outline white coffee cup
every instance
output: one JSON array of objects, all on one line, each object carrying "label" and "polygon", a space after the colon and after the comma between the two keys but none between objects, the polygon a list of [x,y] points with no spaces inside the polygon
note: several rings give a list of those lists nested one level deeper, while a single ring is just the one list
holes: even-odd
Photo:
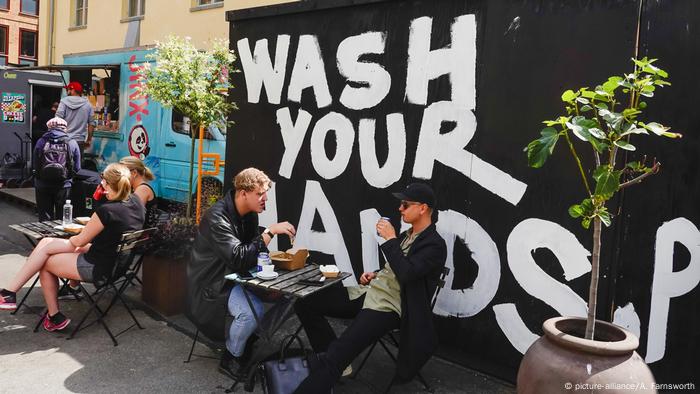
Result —
[{"label": "white coffee cup", "polygon": [[273,264],[262,265],[262,271],[264,275],[270,275],[274,273],[275,272],[274,269],[275,268]]}]

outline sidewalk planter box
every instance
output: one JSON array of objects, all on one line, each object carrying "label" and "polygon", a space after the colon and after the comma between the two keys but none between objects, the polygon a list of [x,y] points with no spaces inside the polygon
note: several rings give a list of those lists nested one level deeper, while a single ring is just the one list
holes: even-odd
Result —
[{"label": "sidewalk planter box", "polygon": [[184,310],[186,291],[185,284],[186,270],[186,258],[175,259],[147,254],[144,258],[142,277],[143,282],[142,297],[143,301],[165,316],[169,316],[182,313]]}]

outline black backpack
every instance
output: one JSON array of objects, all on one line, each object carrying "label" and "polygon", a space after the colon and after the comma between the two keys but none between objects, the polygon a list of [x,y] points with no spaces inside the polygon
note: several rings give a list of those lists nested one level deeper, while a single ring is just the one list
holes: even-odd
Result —
[{"label": "black backpack", "polygon": [[70,140],[68,136],[63,136],[56,138],[47,138],[44,145],[43,150],[40,156],[39,161],[38,177],[43,181],[53,183],[61,183],[73,177],[73,159],[69,144]]}]

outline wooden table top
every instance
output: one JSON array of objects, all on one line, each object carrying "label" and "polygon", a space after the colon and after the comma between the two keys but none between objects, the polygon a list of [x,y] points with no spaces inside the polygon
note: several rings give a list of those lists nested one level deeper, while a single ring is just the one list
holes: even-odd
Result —
[{"label": "wooden table top", "polygon": [[344,272],[340,272],[336,278],[326,278],[322,286],[317,286],[302,284],[298,282],[301,280],[318,280],[322,275],[317,264],[309,264],[301,269],[292,271],[280,270],[282,269],[275,270],[280,274],[277,278],[266,280],[256,278],[250,279],[244,279],[239,276],[234,280],[237,282],[247,286],[268,290],[275,290],[296,297],[303,298],[338,282],[352,275],[351,273]]},{"label": "wooden table top", "polygon": [[35,222],[9,225],[10,228],[23,234],[34,240],[40,240],[47,237],[67,238],[74,235],[61,230],[54,227],[62,225],[62,220],[53,220],[55,221]]}]

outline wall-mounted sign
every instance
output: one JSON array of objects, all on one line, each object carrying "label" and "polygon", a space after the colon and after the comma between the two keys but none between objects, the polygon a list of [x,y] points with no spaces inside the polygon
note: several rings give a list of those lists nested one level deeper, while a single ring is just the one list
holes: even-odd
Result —
[{"label": "wall-mounted sign", "polygon": [[9,123],[23,123],[25,120],[26,109],[25,94],[18,93],[2,92],[2,100],[0,104],[2,112],[2,121]]},{"label": "wall-mounted sign", "polygon": [[15,73],[7,72],[7,71],[3,73],[3,78],[8,79],[15,79],[17,78],[17,74]]}]

